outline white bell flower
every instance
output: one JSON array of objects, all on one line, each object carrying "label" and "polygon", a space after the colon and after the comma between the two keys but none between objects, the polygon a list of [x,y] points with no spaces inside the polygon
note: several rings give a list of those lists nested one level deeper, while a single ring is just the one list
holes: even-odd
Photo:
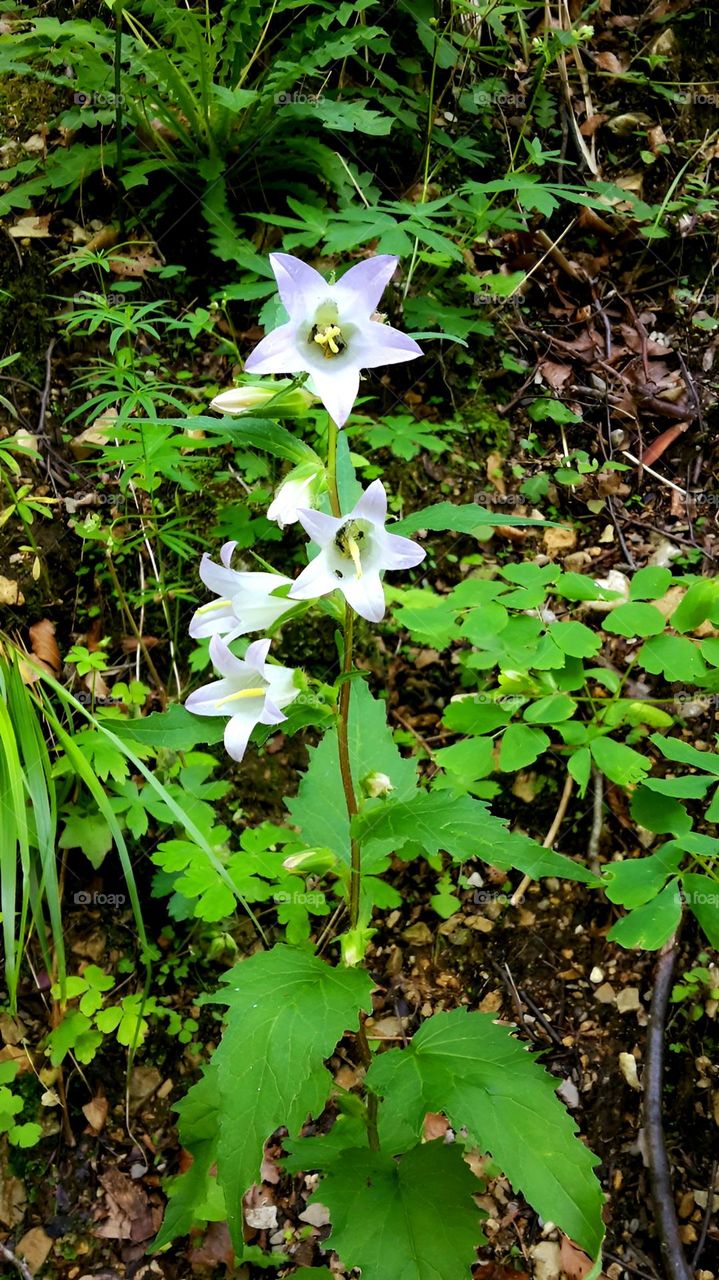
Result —
[{"label": "white bell flower", "polygon": [[224,743],[229,755],[238,762],[242,760],[251,734],[257,724],[276,725],[287,719],[282,709],[294,700],[300,692],[293,669],[265,664],[270,645],[270,639],[259,640],[249,646],[244,659],[235,657],[220,636],[214,635],[210,641],[209,652],[213,665],[222,678],[191,693],[185,701],[186,709],[197,715],[229,717],[224,736]]},{"label": "white bell flower", "polygon": [[314,387],[334,422],[340,427],[347,421],[358,393],[360,370],[407,361],[422,354],[422,350],[412,338],[389,326],[372,319],[384,290],[395,270],[398,259],[391,255],[378,255],[354,265],[334,284],[328,283],[317,271],[293,255],[272,253],[270,260],[289,321],[265,336],[247,359],[244,367],[248,373],[257,374],[309,372]]},{"label": "white bell flower", "polygon": [[282,575],[267,572],[239,571],[231,569],[231,560],[237,542],[226,542],[220,550],[221,565],[216,564],[206,552],[202,557],[199,573],[204,584],[220,598],[196,610],[190,623],[189,634],[196,639],[223,634],[228,643],[239,636],[269,628],[294,607],[295,603],[273,593],[279,588],[288,586],[292,580]]},{"label": "white bell flower", "polygon": [[385,614],[385,599],[380,575],[384,570],[414,567],[425,558],[425,552],[415,541],[386,532],[387,502],[385,490],[380,480],[376,480],[368,487],[350,514],[339,518],[311,510],[298,511],[299,521],[312,540],[320,547],[320,551],[296,579],[287,599],[298,600],[314,599],[339,589],[350,606],[361,616],[371,622],[379,622]]}]

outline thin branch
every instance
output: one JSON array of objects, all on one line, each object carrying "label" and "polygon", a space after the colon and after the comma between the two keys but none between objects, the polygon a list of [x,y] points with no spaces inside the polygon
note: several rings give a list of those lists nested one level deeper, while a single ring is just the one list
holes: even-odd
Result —
[{"label": "thin branch", "polygon": [[24,1280],[33,1280],[32,1274],[26,1262],[20,1259],[4,1244],[0,1242],[0,1258],[15,1267]]},{"label": "thin branch", "polygon": [[[572,790],[574,781],[571,775],[567,773],[561,798],[554,818],[550,828],[542,843],[542,847],[546,849],[553,845],[565,816]],[[522,900],[527,888],[532,880],[531,876],[525,875],[510,899],[510,905],[515,906]]]},{"label": "thin branch", "polygon": [[676,955],[676,935],[661,948],[656,971],[648,1027],[645,1061],[643,1114],[646,1143],[656,1221],[660,1239],[660,1248],[668,1280],[692,1280],[692,1272],[687,1262],[681,1241],[672,1185],[671,1170],[666,1148],[662,1119],[662,1088],[664,1061],[664,1033],[666,1016]]}]

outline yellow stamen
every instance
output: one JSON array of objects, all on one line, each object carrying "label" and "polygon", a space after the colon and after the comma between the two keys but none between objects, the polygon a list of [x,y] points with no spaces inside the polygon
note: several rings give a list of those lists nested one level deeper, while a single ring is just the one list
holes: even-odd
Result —
[{"label": "yellow stamen", "polygon": [[349,552],[355,566],[357,579],[362,577],[362,567],[359,547],[354,537],[350,534],[347,539]]},{"label": "yellow stamen", "polygon": [[330,324],[314,333],[314,341],[323,348],[323,354],[327,357],[339,354],[341,349],[337,344],[336,339],[341,337],[341,330],[339,326]]},{"label": "yellow stamen", "polygon": [[264,696],[266,689],[265,687],[254,687],[237,691],[218,700],[215,705],[219,707],[236,700],[254,697]]},{"label": "yellow stamen", "polygon": [[198,614],[204,614],[217,609],[227,607],[231,603],[229,599],[219,599],[200,607],[197,611]]}]

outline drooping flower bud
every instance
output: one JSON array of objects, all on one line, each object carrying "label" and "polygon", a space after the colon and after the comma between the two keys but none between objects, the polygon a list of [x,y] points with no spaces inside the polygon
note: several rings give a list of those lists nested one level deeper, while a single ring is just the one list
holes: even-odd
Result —
[{"label": "drooping flower bud", "polygon": [[267,512],[268,519],[276,521],[281,529],[290,524],[297,522],[299,509],[314,508],[326,481],[325,469],[319,461],[317,463],[309,462],[302,463],[291,470],[280,485]]}]

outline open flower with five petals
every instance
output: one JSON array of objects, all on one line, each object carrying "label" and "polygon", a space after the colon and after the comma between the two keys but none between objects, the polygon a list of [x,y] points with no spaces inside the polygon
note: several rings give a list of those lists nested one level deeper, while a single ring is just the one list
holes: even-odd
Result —
[{"label": "open flower with five petals", "polygon": [[425,558],[425,551],[413,540],[386,532],[387,498],[382,482],[376,479],[368,488],[348,516],[336,517],[308,509],[298,511],[299,522],[321,550],[294,582],[288,598],[292,600],[314,599],[339,589],[350,606],[361,616],[371,622],[380,622],[386,610],[381,575],[384,570],[403,569],[418,565]]},{"label": "open flower with five petals", "polygon": [[266,660],[270,645],[270,639],[259,640],[249,646],[244,659],[237,658],[218,634],[210,640],[209,652],[213,665],[222,678],[191,693],[185,701],[186,709],[197,715],[229,717],[224,734],[224,743],[229,755],[238,762],[242,760],[251,734],[257,724],[278,725],[286,719],[282,709],[294,700],[300,692],[293,669],[267,664]]},{"label": "open flower with five petals", "polygon": [[263,338],[245,363],[247,373],[257,374],[309,372],[314,387],[333,420],[340,427],[346,422],[358,394],[360,370],[407,361],[422,354],[421,349],[413,339],[396,329],[372,319],[384,290],[395,270],[398,259],[390,255],[379,255],[354,265],[336,283],[330,284],[314,269],[293,255],[275,253],[269,255],[281,298],[290,320]]},{"label": "open flower with five petals", "polygon": [[290,585],[291,579],[282,575],[267,572],[241,571],[231,569],[231,560],[237,542],[227,542],[222,546],[220,554],[221,564],[216,564],[206,552],[202,557],[199,573],[204,584],[220,598],[196,610],[190,623],[189,634],[196,639],[217,635],[224,635],[228,643],[238,636],[269,628],[294,607],[295,603],[275,594],[278,589]]}]

